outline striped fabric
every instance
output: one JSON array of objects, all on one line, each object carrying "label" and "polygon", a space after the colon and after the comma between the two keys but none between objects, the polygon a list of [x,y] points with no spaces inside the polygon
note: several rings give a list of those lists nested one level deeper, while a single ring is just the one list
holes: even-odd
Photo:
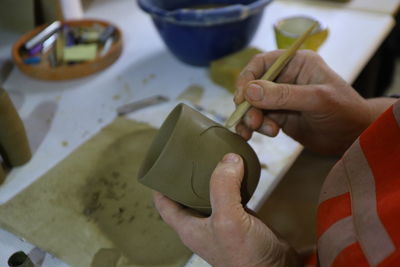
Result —
[{"label": "striped fabric", "polygon": [[400,101],[390,108],[357,139],[331,171],[326,180],[321,191],[317,217],[317,238],[318,258],[320,266],[400,266]]}]

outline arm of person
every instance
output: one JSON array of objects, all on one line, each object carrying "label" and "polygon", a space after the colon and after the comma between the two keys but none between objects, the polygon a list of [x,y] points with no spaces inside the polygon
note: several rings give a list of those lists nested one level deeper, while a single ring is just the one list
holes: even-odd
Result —
[{"label": "arm of person", "polygon": [[398,99],[390,97],[379,97],[377,98],[373,98],[367,99],[367,101],[371,111],[372,118],[374,121],[385,111],[398,100]]},{"label": "arm of person", "polygon": [[275,83],[262,80],[258,80],[284,51],[279,50],[268,53],[261,54],[252,59],[238,78],[238,89],[235,96],[236,105],[246,100],[253,106],[236,127],[237,132],[246,139],[250,139],[253,132],[257,131],[268,136],[276,136],[281,129],[287,134],[311,150],[324,154],[341,155],[368,126],[376,119],[378,115],[391,105],[395,101],[387,98],[367,100],[363,98],[347,83],[326,64],[319,55],[311,51],[305,50],[300,50],[279,75]]},{"label": "arm of person", "polygon": [[295,251],[284,241],[278,238],[262,221],[245,211],[241,203],[240,189],[244,172],[243,160],[237,154],[227,154],[215,169],[210,181],[210,192],[212,211],[211,216],[206,218],[200,216],[192,210],[184,207],[157,192],[154,195],[154,202],[163,220],[176,231],[186,246],[213,266],[233,267],[280,266],[285,266],[289,267],[302,265]]}]

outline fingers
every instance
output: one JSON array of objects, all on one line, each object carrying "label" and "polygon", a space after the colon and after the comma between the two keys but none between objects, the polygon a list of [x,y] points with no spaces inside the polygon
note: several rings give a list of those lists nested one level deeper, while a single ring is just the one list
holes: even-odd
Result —
[{"label": "fingers", "polygon": [[255,130],[261,127],[261,126],[263,122],[264,116],[263,112],[259,109],[255,108],[250,108],[245,115],[243,119],[246,126],[250,129]]},{"label": "fingers", "polygon": [[236,125],[236,131],[241,137],[247,141],[248,140],[252,137],[253,130],[249,129],[243,122],[240,122],[240,123]]},{"label": "fingers", "polygon": [[244,173],[244,167],[242,158],[238,155],[231,153],[225,155],[221,162],[217,166],[212,175],[210,182],[210,196],[213,215],[214,213],[223,214],[231,214],[233,209],[237,209],[239,207],[243,208],[241,202],[241,197],[240,190],[243,177]]},{"label": "fingers", "polygon": [[[264,115],[261,110],[255,108],[251,108],[244,117],[244,118],[236,127],[236,132],[246,140],[249,140],[251,137],[253,132],[256,131],[267,136],[271,137],[275,137],[279,132],[286,122],[287,114],[283,113],[269,113],[268,115]],[[254,112],[254,114],[250,113]]]},{"label": "fingers", "polygon": [[[280,73],[276,80],[277,83],[304,84],[318,84],[327,79],[327,75],[332,72],[319,55],[313,51],[307,50],[298,50],[290,62]],[[285,50],[277,50],[275,51],[256,55],[243,70],[239,76],[237,82],[237,89],[234,100],[236,104],[239,104],[245,100],[244,92],[249,82],[260,79],[276,60],[279,56],[283,54]]]},{"label": "fingers", "polygon": [[277,50],[272,52],[259,54],[253,57],[253,58],[243,70],[239,76],[236,85],[237,89],[234,100],[236,104],[240,104],[244,100],[243,91],[248,82],[258,79],[264,74],[273,63],[285,50]]},{"label": "fingers", "polygon": [[280,84],[261,80],[257,80],[250,83],[245,89],[245,94],[244,96],[249,103],[254,107],[265,110],[280,110],[303,111],[310,111],[315,110],[320,106],[323,94],[323,87],[311,85],[302,85]]},{"label": "fingers", "polygon": [[261,126],[257,131],[262,134],[272,137],[274,137],[278,134],[281,127],[278,123],[268,117],[265,117]]},{"label": "fingers", "polygon": [[166,223],[172,227],[175,231],[179,233],[183,229],[185,229],[187,224],[194,224],[196,219],[199,218],[194,217],[192,212],[188,209],[186,209],[179,204],[171,200],[165,196],[158,192],[154,192],[153,197],[154,202],[157,209],[160,215]]}]

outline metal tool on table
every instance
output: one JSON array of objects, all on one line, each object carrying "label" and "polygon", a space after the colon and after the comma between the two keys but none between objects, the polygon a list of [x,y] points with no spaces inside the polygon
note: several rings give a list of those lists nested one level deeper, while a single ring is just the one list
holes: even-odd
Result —
[{"label": "metal tool on table", "polygon": [[[290,48],[277,59],[264,75],[261,79],[269,81],[275,80],[282,70],[287,64],[294,56],[296,52],[308,37],[318,24],[317,22],[314,22],[307,31],[294,42]],[[238,105],[236,109],[228,119],[225,125],[228,129],[236,125],[244,115],[250,108],[251,104],[245,100],[245,101]]]},{"label": "metal tool on table", "polygon": [[[118,116],[123,116],[132,112],[151,106],[165,102],[169,101],[170,99],[166,96],[160,95],[156,95],[147,98],[126,104],[118,108],[117,107],[117,112]],[[191,103],[193,107],[194,108],[200,112],[206,112],[213,116],[215,120],[222,124],[226,121],[226,117],[223,116],[214,112],[209,111],[203,107],[197,104]]]},{"label": "metal tool on table", "polygon": [[169,98],[165,96],[161,95],[156,95],[151,97],[150,97],[140,100],[126,104],[118,108],[117,107],[117,112],[118,116],[122,116],[140,109],[150,106],[169,101]]}]

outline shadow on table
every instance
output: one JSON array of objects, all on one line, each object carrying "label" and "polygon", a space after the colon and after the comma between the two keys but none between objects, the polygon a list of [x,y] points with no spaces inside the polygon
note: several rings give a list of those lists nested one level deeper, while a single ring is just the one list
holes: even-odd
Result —
[{"label": "shadow on table", "polygon": [[52,121],[56,112],[57,108],[57,104],[55,102],[47,101],[38,105],[27,118],[23,119],[30,145],[33,154],[35,153],[43,141],[50,129]]}]

